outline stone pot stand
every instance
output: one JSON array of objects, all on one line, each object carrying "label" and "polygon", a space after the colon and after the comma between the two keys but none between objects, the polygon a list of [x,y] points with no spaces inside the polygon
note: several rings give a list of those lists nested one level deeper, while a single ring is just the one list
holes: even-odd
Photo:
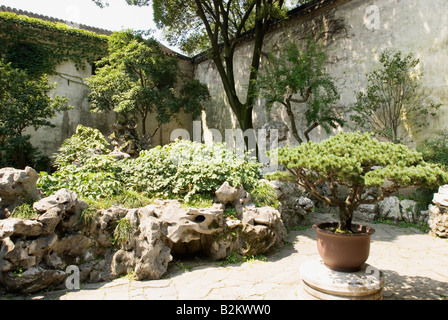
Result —
[{"label": "stone pot stand", "polygon": [[370,237],[375,231],[375,229],[360,225],[353,225],[354,230],[358,231],[351,234],[337,234],[326,230],[327,228],[337,226],[337,223],[323,223],[313,226],[317,234],[317,249],[322,259],[311,260],[306,262],[301,265],[300,269],[302,293],[304,297],[309,299],[330,300],[382,300],[382,290],[384,283],[384,276],[381,271],[365,262],[369,256],[370,246]]}]

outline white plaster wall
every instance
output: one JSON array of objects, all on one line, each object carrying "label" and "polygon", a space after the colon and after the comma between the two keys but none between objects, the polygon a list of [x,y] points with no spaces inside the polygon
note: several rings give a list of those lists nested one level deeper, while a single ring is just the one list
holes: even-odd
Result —
[{"label": "white plaster wall", "polygon": [[[32,128],[29,128],[24,132],[31,135],[31,143],[38,148],[44,155],[51,156],[56,153],[63,141],[71,136],[75,133],[76,127],[80,124],[100,130],[106,137],[112,133],[111,125],[117,120],[116,114],[112,112],[101,114],[91,113],[88,98],[89,89],[84,80],[91,75],[91,67],[87,62],[84,69],[77,70],[74,63],[70,61],[65,61],[58,66],[56,71],[60,74],[49,77],[51,83],[57,82],[56,89],[53,94],[68,98],[68,104],[74,107],[70,110],[59,113],[50,121],[56,126],[54,128],[46,127],[42,127],[36,131]],[[182,128],[191,132],[192,128],[192,122],[191,115],[182,113],[176,119],[169,123],[162,125],[152,140],[153,145],[166,144],[170,142],[170,133],[177,128]],[[179,60],[179,66],[181,71],[188,78],[193,78],[193,65],[187,60]],[[146,124],[148,132],[152,133],[158,125],[156,118],[156,114],[150,114],[147,118]]]},{"label": "white plaster wall", "polygon": [[[384,49],[401,50],[404,54],[411,53],[421,60],[419,67],[423,74],[423,85],[428,95],[427,102],[441,102],[442,106],[438,114],[424,131],[411,137],[413,142],[422,140],[439,130],[448,129],[446,121],[448,114],[448,0],[377,0],[373,1],[357,0],[341,0],[337,5],[325,8],[307,16],[292,21],[282,28],[272,31],[266,36],[263,50],[266,51],[273,47],[279,48],[288,39],[298,40],[310,26],[329,24],[336,19],[342,21],[345,29],[343,32],[333,35],[328,39],[327,50],[328,57],[327,70],[335,78],[341,97],[337,107],[343,110],[355,102],[355,92],[363,90],[367,83],[365,74],[379,67],[379,56]],[[238,127],[237,122],[228,105],[219,75],[212,61],[207,60],[197,64],[195,70],[195,77],[208,85],[214,100],[208,104],[206,114],[202,118],[204,131],[207,132],[208,128],[216,128],[223,132],[227,128]],[[235,57],[235,72],[237,76],[238,92],[243,95],[247,87],[252,43],[247,41],[238,47]],[[290,125],[287,115],[281,106],[274,107],[270,115],[266,114],[263,100],[258,100],[254,113],[254,128],[259,128],[269,120],[281,120]],[[371,5],[377,6],[380,18],[378,28],[371,28],[371,15],[366,13],[366,8]],[[318,141],[328,136],[323,129],[319,128],[312,131],[311,138]],[[304,126],[300,110],[296,110],[296,120]],[[296,141],[290,138],[285,144],[295,145]]]},{"label": "white plaster wall", "polygon": [[49,77],[50,83],[56,83],[56,88],[54,94],[68,98],[68,104],[74,107],[71,109],[57,114],[51,121],[55,126],[54,128],[46,127],[42,127],[36,131],[32,128],[28,128],[25,133],[31,135],[31,143],[38,148],[44,155],[51,156],[56,152],[64,140],[68,138],[75,133],[76,127],[80,124],[98,129],[107,136],[111,133],[110,125],[115,121],[115,117],[114,113],[100,114],[91,113],[87,97],[89,90],[84,79],[91,75],[91,66],[86,63],[84,69],[77,70],[73,62],[67,61],[58,65],[56,71],[61,75],[54,75]]}]

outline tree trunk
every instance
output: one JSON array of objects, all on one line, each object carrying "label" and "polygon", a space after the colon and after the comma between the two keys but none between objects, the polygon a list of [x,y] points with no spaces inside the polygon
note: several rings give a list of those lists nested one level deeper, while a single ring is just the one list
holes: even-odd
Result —
[{"label": "tree trunk", "polygon": [[[253,129],[252,113],[253,109],[254,108],[250,107],[244,110],[239,118],[239,122],[241,130],[248,136],[244,137],[245,148],[247,152],[251,151],[250,154],[258,159],[258,149],[257,138],[254,130]],[[250,150],[251,146],[249,141],[255,141],[255,150]]]},{"label": "tree trunk", "polygon": [[342,231],[351,231],[352,224],[353,210],[349,209],[347,205],[343,204],[342,204],[340,205],[339,206],[339,218],[338,229]]}]

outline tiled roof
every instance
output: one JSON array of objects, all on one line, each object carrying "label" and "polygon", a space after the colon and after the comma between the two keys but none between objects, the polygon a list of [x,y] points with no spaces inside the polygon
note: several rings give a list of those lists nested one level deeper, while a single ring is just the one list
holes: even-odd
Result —
[{"label": "tiled roof", "polygon": [[105,35],[109,35],[113,32],[105,29],[98,28],[77,23],[47,16],[38,14],[9,7],[2,5],[0,7],[0,12],[5,12],[14,13],[18,15],[23,15],[27,16],[31,18],[35,18],[47,21],[63,23],[69,26],[76,28],[94,32],[98,34]]}]

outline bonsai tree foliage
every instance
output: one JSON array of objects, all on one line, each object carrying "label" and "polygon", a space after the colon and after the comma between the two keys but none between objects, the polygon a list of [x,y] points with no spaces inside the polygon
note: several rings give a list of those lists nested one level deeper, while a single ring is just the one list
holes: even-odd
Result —
[{"label": "bonsai tree foliage", "polygon": [[394,52],[386,51],[381,54],[380,61],[383,67],[368,74],[368,84],[365,92],[357,92],[357,101],[351,108],[352,114],[349,118],[361,129],[374,132],[376,136],[384,138],[392,142],[402,142],[404,137],[411,131],[417,132],[423,127],[427,125],[427,115],[435,116],[434,111],[440,107],[440,104],[431,103],[427,105],[422,104],[425,96],[421,81],[422,74],[416,71],[416,66],[421,62],[410,54],[403,57],[401,52]]},{"label": "bonsai tree foliage", "polygon": [[0,166],[13,166],[17,168],[23,168],[28,165],[35,166],[36,157],[38,153],[29,141],[30,135],[23,135],[24,130],[31,127],[36,130],[42,126],[54,127],[50,120],[59,112],[71,108],[67,104],[67,99],[62,97],[50,95],[55,88],[55,84],[50,84],[46,75],[30,77],[26,71],[14,68],[10,63],[6,63],[0,59]]},{"label": "bonsai tree foliage", "polygon": [[259,94],[266,99],[267,112],[269,113],[274,103],[279,103],[285,107],[291,124],[291,131],[294,137],[300,144],[304,141],[298,131],[294,109],[303,110],[307,127],[302,133],[306,140],[310,140],[309,133],[320,125],[329,133],[331,127],[336,128],[344,124],[343,120],[335,111],[335,104],[340,98],[333,80],[325,71],[324,64],[327,57],[321,45],[311,37],[307,37],[306,46],[301,46],[297,43],[287,43],[278,58],[272,53],[268,53],[268,62],[263,64],[264,72],[259,74],[257,83],[260,90]]},{"label": "bonsai tree foliage", "polygon": [[[423,160],[422,154],[401,144],[394,144],[390,142],[381,142],[371,137],[372,133],[340,133],[320,143],[310,142],[304,143],[297,147],[291,148],[287,146],[278,150],[278,162],[286,167],[289,172],[296,177],[298,183],[306,189],[319,200],[339,208],[339,220],[338,231],[347,232],[351,230],[353,212],[362,204],[372,204],[380,201],[401,188],[421,186],[438,186],[448,182],[448,175],[439,165],[427,163]],[[376,198],[363,197],[363,193],[367,187],[375,187],[379,190]],[[328,184],[332,194],[326,195],[318,188],[323,183]],[[349,191],[347,196],[340,195],[337,190],[337,185],[347,187]]]},{"label": "bonsai tree foliage", "polygon": [[164,53],[155,39],[144,39],[140,34],[127,30],[112,34],[109,41],[109,54],[97,63],[98,68],[95,74],[86,80],[91,90],[89,95],[92,111],[97,112],[113,111],[119,114],[125,123],[137,123],[141,120],[141,132],[144,137],[147,133],[146,120],[150,113],[155,113],[159,125],[150,132],[151,138],[157,132],[161,124],[170,122],[173,118],[182,111],[190,113],[195,117],[199,115],[202,108],[202,103],[210,97],[207,87],[196,80],[185,82],[179,94],[175,93],[176,82],[181,75],[176,58],[171,57]]}]

